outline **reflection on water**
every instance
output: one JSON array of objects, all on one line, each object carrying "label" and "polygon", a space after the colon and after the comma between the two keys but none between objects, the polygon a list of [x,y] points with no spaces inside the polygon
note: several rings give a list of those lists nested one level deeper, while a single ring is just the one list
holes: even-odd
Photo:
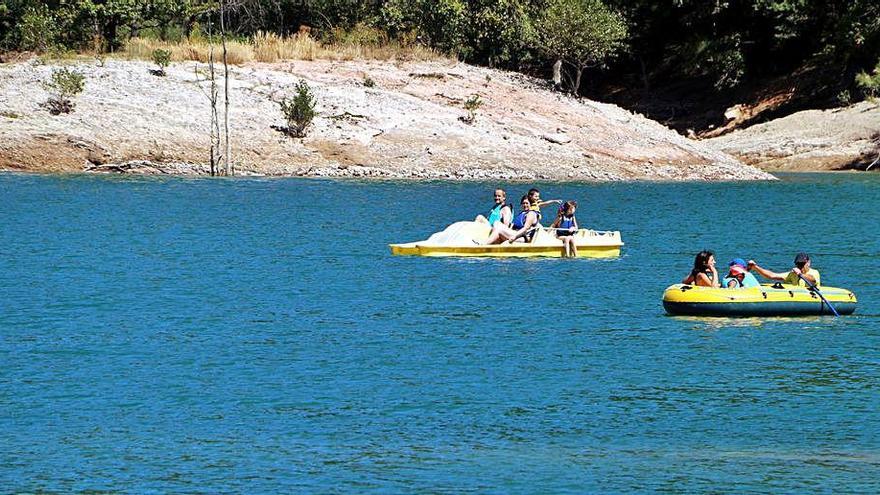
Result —
[{"label": "reflection on water", "polygon": [[[494,184],[337,182],[312,180],[189,180],[168,178],[0,175],[0,246],[0,436],[0,486],[11,492],[456,492],[590,493],[731,491],[877,493],[880,489],[880,432],[878,386],[880,244],[873,233],[880,222],[878,175],[791,175],[776,183],[672,184],[538,184],[545,196],[579,200],[578,223],[595,229],[621,229],[626,244],[621,258],[610,260],[431,259],[391,257],[386,244],[419,239],[488,208]],[[720,264],[733,257],[753,258],[771,269],[785,270],[795,253],[808,250],[827,285],[853,289],[861,301],[854,317],[762,318],[667,317],[660,301],[664,288],[685,276],[698,249],[715,249]],[[531,185],[502,184],[514,198]]]}]

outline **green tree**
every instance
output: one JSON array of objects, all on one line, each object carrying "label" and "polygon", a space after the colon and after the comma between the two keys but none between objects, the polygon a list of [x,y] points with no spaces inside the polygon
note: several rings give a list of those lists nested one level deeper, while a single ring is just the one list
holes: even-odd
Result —
[{"label": "green tree", "polygon": [[55,44],[58,32],[56,21],[52,13],[45,5],[38,4],[27,9],[17,25],[18,47],[24,50],[30,50],[38,52],[46,52]]},{"label": "green tree", "polygon": [[520,65],[530,55],[529,50],[535,43],[536,34],[531,16],[530,16],[527,2],[520,0],[470,0],[467,18],[467,41],[472,58],[478,61],[485,61],[490,66],[513,63]]},{"label": "green tree", "polygon": [[552,58],[572,68],[574,72],[574,77],[568,76],[572,91],[577,94],[580,88],[583,71],[588,68],[602,65],[612,56],[624,49],[627,36],[627,27],[621,15],[611,10],[599,0],[549,0],[548,5],[539,18],[538,27],[538,42],[540,47]]},{"label": "green tree", "polygon": [[469,48],[465,43],[465,32],[467,24],[467,4],[462,0],[388,0],[383,6],[376,21],[379,26],[387,30],[394,37],[413,32],[417,33],[420,41],[426,44],[450,53],[467,56]]}]

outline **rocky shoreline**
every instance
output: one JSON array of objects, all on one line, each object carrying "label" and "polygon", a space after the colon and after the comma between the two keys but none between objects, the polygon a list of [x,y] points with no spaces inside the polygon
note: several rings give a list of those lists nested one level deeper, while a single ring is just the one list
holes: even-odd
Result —
[{"label": "rocky shoreline", "polygon": [[758,124],[704,141],[708,145],[719,151],[730,154],[749,164],[771,171],[822,171],[852,169],[864,170],[870,167],[876,170],[880,161],[880,103],[865,101],[847,107],[828,110],[810,110],[798,112],[785,117]]},{"label": "rocky shoreline", "polygon": [[[237,175],[469,180],[768,180],[774,177],[704,143],[685,138],[655,122],[615,106],[571,97],[550,90],[544,82],[516,74],[447,61],[411,62],[339,61],[316,60],[266,64],[250,64],[232,68],[230,106],[233,155]],[[53,116],[42,106],[48,96],[42,85],[55,67],[34,60],[0,66],[0,169],[42,172],[67,172],[207,175],[210,111],[203,74],[204,64],[189,62],[173,64],[165,78],[152,75],[150,63],[109,59],[103,66],[83,61],[72,64],[86,76],[86,86],[72,114]],[[292,94],[294,84],[301,79],[307,80],[318,98],[318,118],[306,139],[293,139],[277,130],[283,123],[277,101]],[[462,122],[464,100],[477,93],[484,102],[473,125]]]}]

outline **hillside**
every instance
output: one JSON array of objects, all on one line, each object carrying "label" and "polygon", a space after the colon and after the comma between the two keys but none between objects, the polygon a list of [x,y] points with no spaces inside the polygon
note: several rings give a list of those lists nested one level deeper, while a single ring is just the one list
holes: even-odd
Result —
[{"label": "hillside", "polygon": [[[768,179],[772,177],[700,142],[689,140],[657,123],[613,105],[577,99],[549,90],[543,82],[520,75],[448,61],[419,62],[319,61],[266,64],[251,63],[231,69],[230,123],[234,163],[238,174],[286,176],[409,178],[591,180],[705,180]],[[187,61],[170,66],[167,77],[154,76],[145,62],[110,60],[102,67],[92,62],[77,62],[74,67],[86,75],[86,86],[73,113],[54,117],[42,106],[48,96],[40,83],[48,79],[54,67],[34,60],[0,66],[0,169],[46,172],[119,171],[145,173],[207,174],[210,113],[203,64]],[[307,138],[294,140],[276,129],[284,125],[277,101],[292,93],[295,82],[306,79],[317,96],[319,114]],[[484,101],[472,126],[461,121],[464,100],[475,93]],[[374,88],[363,85],[367,76],[375,82]]]}]

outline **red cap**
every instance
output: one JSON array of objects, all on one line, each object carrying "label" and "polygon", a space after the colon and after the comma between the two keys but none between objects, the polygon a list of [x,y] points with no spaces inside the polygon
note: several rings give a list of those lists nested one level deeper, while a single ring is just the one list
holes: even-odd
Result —
[{"label": "red cap", "polygon": [[745,274],[746,270],[742,267],[738,265],[732,265],[729,270],[730,274],[734,275],[735,276],[743,274]]}]

